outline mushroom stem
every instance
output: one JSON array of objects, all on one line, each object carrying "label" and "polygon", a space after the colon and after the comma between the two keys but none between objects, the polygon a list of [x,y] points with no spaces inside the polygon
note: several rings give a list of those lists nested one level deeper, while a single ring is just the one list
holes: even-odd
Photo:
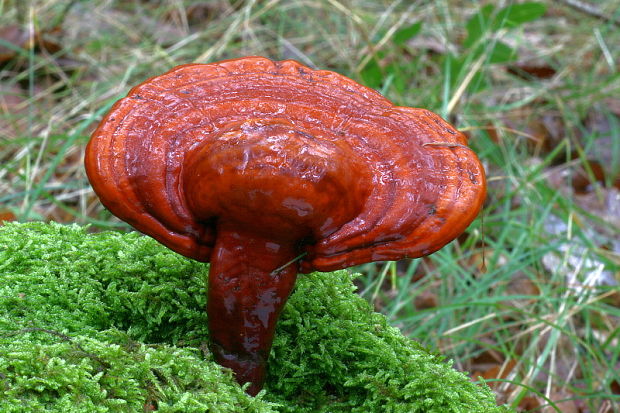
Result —
[{"label": "mushroom stem", "polygon": [[241,384],[251,382],[247,392],[251,395],[256,395],[262,387],[265,379],[267,362],[272,344],[276,325],[280,312],[287,300],[295,283],[298,267],[297,262],[293,262],[274,274],[274,270],[291,261],[298,253],[293,242],[279,242],[223,224],[218,226],[217,239],[211,257],[207,307],[209,328],[211,339],[211,349],[218,364],[233,369],[237,381]]}]

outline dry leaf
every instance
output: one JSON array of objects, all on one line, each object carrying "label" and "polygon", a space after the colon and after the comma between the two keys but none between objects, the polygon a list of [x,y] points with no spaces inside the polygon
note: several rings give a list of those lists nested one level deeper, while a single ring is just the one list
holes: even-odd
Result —
[{"label": "dry leaf", "polygon": [[541,79],[547,79],[552,77],[556,74],[556,70],[552,67],[548,65],[544,64],[536,64],[518,63],[508,67],[507,70],[510,73],[526,80],[534,78]]},{"label": "dry leaf", "polygon": [[437,294],[428,290],[424,290],[415,298],[414,303],[416,310],[420,310],[438,307],[438,299]]},{"label": "dry leaf", "polygon": [[8,210],[0,210],[0,225],[3,225],[4,222],[9,221],[14,221],[17,219],[16,215],[12,212]]},{"label": "dry leaf", "polygon": [[27,31],[16,25],[7,25],[9,26],[0,27],[0,39],[5,43],[12,44],[13,48],[4,45],[0,43],[0,64],[13,58],[17,55],[17,51],[14,48],[24,48],[24,49],[28,48],[28,41],[29,37]]},{"label": "dry leaf", "polygon": [[20,135],[25,124],[24,114],[27,112],[26,99],[24,98],[25,92],[19,86],[15,85],[0,85],[0,136],[7,138],[14,137]]},{"label": "dry leaf", "polygon": [[[559,391],[553,392],[549,395],[550,401],[551,399],[562,413],[580,413],[581,411],[577,404],[574,400],[567,400],[575,397],[575,395],[564,391]],[[548,406],[541,411],[547,413],[557,413],[557,410],[553,406]]]}]

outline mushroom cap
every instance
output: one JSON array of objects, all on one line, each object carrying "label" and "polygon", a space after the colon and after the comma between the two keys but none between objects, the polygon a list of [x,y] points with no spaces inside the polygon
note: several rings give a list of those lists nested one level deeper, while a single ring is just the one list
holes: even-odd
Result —
[{"label": "mushroom cap", "polygon": [[468,148],[465,136],[429,110],[395,106],[380,94],[332,71],[313,70],[293,60],[275,61],[260,57],[249,57],[209,64],[185,64],[136,86],[112,108],[94,132],[86,150],[85,165],[90,182],[104,205],[114,214],[175,251],[200,261],[209,261],[217,234],[217,223],[224,219],[274,237],[298,242],[300,250],[308,253],[300,262],[301,271],[329,271],[367,262],[420,257],[434,252],[461,234],[477,215],[484,201],[486,188],[484,170],[476,155]]}]

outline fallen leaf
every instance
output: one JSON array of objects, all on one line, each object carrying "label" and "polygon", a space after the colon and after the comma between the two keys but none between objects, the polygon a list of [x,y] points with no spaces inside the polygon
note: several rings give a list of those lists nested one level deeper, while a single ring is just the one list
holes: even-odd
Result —
[{"label": "fallen leaf", "polygon": [[[14,49],[28,49],[28,41],[29,37],[27,31],[16,25],[8,25],[0,28],[0,39],[3,41],[0,44],[0,63],[10,60],[16,56],[18,52]],[[1,44],[3,43],[10,44],[12,47]]]},{"label": "fallen leaf", "polygon": [[16,215],[12,212],[8,210],[0,210],[0,225],[3,225],[4,222],[9,221],[14,221],[17,219]]},{"label": "fallen leaf", "polygon": [[474,372],[470,375],[474,378],[481,377],[485,374],[485,372],[498,365],[502,365],[505,361],[505,355],[498,351],[492,348],[495,343],[494,343],[487,339],[483,338],[482,341],[488,344],[488,347],[477,356],[470,360],[470,364],[465,368],[469,371]]},{"label": "fallen leaf", "polygon": [[[580,413],[581,410],[575,400],[567,400],[575,397],[575,395],[564,391],[557,391],[553,392],[549,395],[549,399],[553,401],[558,409],[563,413]],[[557,410],[552,406],[546,406],[541,412],[548,413],[557,413]]]},{"label": "fallen leaf", "polygon": [[611,97],[603,100],[604,106],[606,108],[612,113],[617,116],[620,117],[620,98]]},{"label": "fallen leaf", "polygon": [[23,116],[27,111],[25,95],[25,91],[21,89],[17,84],[11,85],[0,85],[0,136],[7,138],[11,138],[20,135],[23,131],[26,119]]},{"label": "fallen leaf", "polygon": [[536,397],[532,396],[525,396],[521,401],[518,406],[520,410],[525,412],[534,411],[534,409],[538,409],[542,406],[542,402]]},{"label": "fallen leaf", "polygon": [[[516,365],[516,360],[512,359],[505,362],[494,366],[483,372],[482,376],[485,380],[498,379],[506,379],[512,371]],[[493,388],[498,386],[500,382],[492,382],[488,385]]]},{"label": "fallen leaf", "polygon": [[552,67],[548,65],[542,64],[536,64],[518,63],[507,67],[507,71],[512,74],[521,78],[528,80],[533,78],[540,79],[548,79],[552,77],[556,74],[556,70]]},{"label": "fallen leaf", "polygon": [[414,303],[416,309],[419,310],[434,308],[438,306],[438,296],[433,292],[428,290],[424,290],[415,298]]},{"label": "fallen leaf", "polygon": [[6,62],[18,56],[20,48],[25,51],[35,47],[37,51],[43,50],[48,53],[53,54],[59,52],[62,48],[61,44],[53,38],[63,35],[61,29],[56,27],[42,31],[35,32],[33,36],[24,28],[14,24],[0,27],[0,38],[3,43],[10,44],[11,46],[0,44],[0,63]]},{"label": "fallen leaf", "polygon": [[588,160],[579,164],[578,167],[572,170],[572,174],[571,181],[573,189],[576,194],[585,194],[591,192],[595,183],[605,184],[606,173],[603,166],[600,162],[592,160]]}]

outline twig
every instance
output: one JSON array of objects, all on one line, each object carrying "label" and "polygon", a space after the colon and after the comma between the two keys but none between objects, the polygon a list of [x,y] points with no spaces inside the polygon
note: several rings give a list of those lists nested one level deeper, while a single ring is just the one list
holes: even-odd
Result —
[{"label": "twig", "polygon": [[429,143],[423,143],[422,146],[425,147],[430,146],[445,147],[452,148],[457,147],[469,150],[473,150],[466,145],[456,143],[448,142],[431,142]]},{"label": "twig", "polygon": [[285,268],[295,262],[307,255],[307,252],[304,252],[288,262],[279,267],[271,272],[271,275],[274,276],[276,275]]},{"label": "twig", "polygon": [[609,14],[588,3],[578,0],[562,0],[563,3],[572,8],[576,10],[589,15],[597,18],[614,24],[620,27],[620,17],[612,14]]}]

